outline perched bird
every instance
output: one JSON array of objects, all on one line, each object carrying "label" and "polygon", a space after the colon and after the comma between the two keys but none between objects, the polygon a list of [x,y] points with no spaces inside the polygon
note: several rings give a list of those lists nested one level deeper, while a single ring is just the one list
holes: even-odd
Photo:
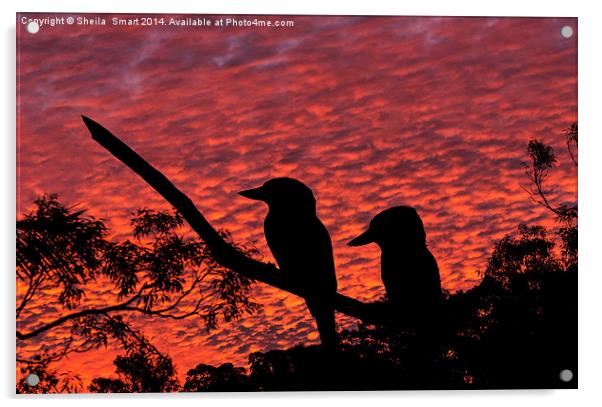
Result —
[{"label": "perched bird", "polygon": [[269,210],[264,222],[264,231],[267,243],[280,269],[287,274],[288,280],[305,293],[305,300],[310,312],[316,321],[322,344],[325,349],[331,350],[336,347],[337,339],[334,309],[334,298],[337,288],[332,244],[329,232],[316,215],[316,200],[311,189],[298,180],[283,177],[269,180],[260,187],[240,192],[240,195],[251,199],[264,201],[268,206]]},{"label": "perched bird", "polygon": [[438,317],[439,307],[442,300],[442,293],[438,266],[434,257],[428,249],[426,243],[426,235],[422,221],[415,209],[407,206],[397,206],[385,210],[376,215],[371,221],[368,230],[349,242],[348,246],[359,246],[374,242],[381,248],[381,276],[393,312],[405,322],[417,326],[428,324],[431,318]]}]

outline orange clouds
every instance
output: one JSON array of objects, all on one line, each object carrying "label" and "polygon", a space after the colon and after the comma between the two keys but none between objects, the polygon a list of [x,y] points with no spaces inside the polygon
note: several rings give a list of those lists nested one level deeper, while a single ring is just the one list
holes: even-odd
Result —
[{"label": "orange clouds", "polygon": [[[559,30],[566,24],[576,28],[576,19],[333,17],[295,16],[295,28],[184,29],[180,27],[47,27],[31,36],[18,24],[18,214],[26,210],[35,196],[45,192],[59,194],[64,202],[81,204],[109,224],[117,240],[129,236],[128,215],[140,206],[166,208],[164,201],[131,172],[90,139],[79,117],[84,113],[106,126],[162,171],[196,202],[214,226],[230,229],[236,242],[255,244],[269,262],[271,258],[261,231],[266,209],[235,194],[275,176],[295,176],[312,187],[318,199],[318,213],[332,234],[340,291],[363,300],[373,300],[383,293],[379,276],[379,254],[375,246],[360,250],[345,246],[382,208],[403,204],[415,206],[425,222],[429,246],[440,264],[443,287],[452,290],[469,288],[478,281],[475,271],[484,269],[494,240],[513,230],[519,222],[551,224],[550,215],[531,201],[520,185],[527,185],[520,162],[526,159],[525,148],[530,137],[536,137],[556,148],[560,164],[549,180],[556,202],[577,201],[576,174],[563,147],[562,130],[577,119],[577,38],[563,39]],[[162,350],[170,352],[181,374],[198,363],[245,362],[248,352],[317,341],[314,325],[302,301],[268,287],[256,287],[257,299],[265,305],[265,312],[206,334],[197,320],[177,323],[136,319]],[[93,376],[112,370],[102,350],[65,361],[63,366],[75,371],[84,363]],[[342,318],[343,325],[352,326],[352,320]]]}]

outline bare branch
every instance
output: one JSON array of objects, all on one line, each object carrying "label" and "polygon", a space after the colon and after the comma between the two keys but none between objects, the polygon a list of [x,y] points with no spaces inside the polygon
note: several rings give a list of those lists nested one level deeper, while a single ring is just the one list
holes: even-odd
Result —
[{"label": "bare branch", "polygon": [[567,148],[570,155],[572,161],[575,167],[578,167],[578,164],[576,156],[572,149],[572,146],[574,143],[577,148],[578,144],[578,127],[577,123],[573,123],[569,128],[565,130],[565,134],[567,138]]},{"label": "bare branch", "polygon": [[51,322],[41,326],[27,333],[23,333],[17,330],[16,335],[17,339],[26,340],[36,336],[44,332],[61,325],[71,320],[89,315],[105,315],[109,312],[115,311],[132,310],[138,310],[129,306],[129,305],[135,301],[140,296],[135,296],[126,301],[109,307],[88,309],[68,314]]}]

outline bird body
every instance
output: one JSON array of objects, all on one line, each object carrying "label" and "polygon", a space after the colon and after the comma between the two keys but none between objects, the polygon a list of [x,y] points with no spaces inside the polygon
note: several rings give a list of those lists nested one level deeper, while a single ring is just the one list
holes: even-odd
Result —
[{"label": "bird body", "polygon": [[316,215],[316,202],[312,190],[299,181],[289,178],[276,178],[266,182],[262,187],[240,192],[244,196],[251,199],[261,200],[267,203],[269,210],[264,222],[264,231],[267,243],[279,267],[293,285],[299,289],[303,294],[310,312],[316,321],[322,344],[327,349],[332,349],[336,346],[337,340],[334,310],[334,302],[337,286],[331,238],[326,228]]},{"label": "bird body", "polygon": [[434,257],[427,247],[409,250],[383,251],[381,255],[381,278],[390,301],[396,309],[409,311],[415,315],[424,315],[429,314],[438,307],[442,296],[438,266]]},{"label": "bird body", "polygon": [[264,224],[265,237],[269,248],[282,271],[288,274],[290,279],[305,290],[330,293],[337,290],[336,277],[334,273],[334,261],[332,253],[332,246],[329,233],[317,216],[301,216],[270,210],[267,215]]}]

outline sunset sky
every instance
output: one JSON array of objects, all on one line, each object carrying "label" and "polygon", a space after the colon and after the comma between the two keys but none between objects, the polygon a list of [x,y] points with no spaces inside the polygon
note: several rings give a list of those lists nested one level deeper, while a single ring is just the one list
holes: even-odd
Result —
[{"label": "sunset sky", "polygon": [[[360,300],[375,300],[384,293],[379,274],[379,250],[374,246],[351,248],[345,244],[365,228],[372,216],[385,208],[402,204],[416,207],[425,224],[428,244],[439,263],[443,287],[450,291],[470,288],[479,281],[477,271],[484,270],[494,241],[513,231],[519,223],[553,225],[550,214],[530,200],[521,161],[527,160],[526,145],[532,137],[554,146],[560,163],[548,180],[553,203],[577,202],[577,174],[566,151],[562,130],[577,120],[577,19],[552,18],[483,18],[266,16],[264,20],[292,20],[295,27],[112,27],[110,15],[104,15],[107,26],[44,25],[36,35],[27,33],[19,15],[17,23],[17,178],[17,214],[31,210],[34,198],[45,193],[58,193],[62,202],[88,208],[90,214],[105,220],[117,241],[130,236],[129,216],[137,207],[170,208],[156,192],[91,139],[81,120],[81,113],[101,123],[153,164],[187,194],[216,228],[228,228],[236,242],[255,245],[267,261],[273,261],[262,234],[266,207],[236,194],[276,176],[294,176],[311,187],[317,199],[318,213],[333,238],[339,291]],[[207,334],[198,320],[170,321],[132,317],[157,346],[172,357],[181,376],[197,364],[233,362],[246,367],[248,353],[318,341],[318,334],[302,300],[259,283],[253,291],[265,310]],[[79,373],[86,379],[113,373],[112,359],[121,350],[113,348],[73,356],[56,367]],[[106,287],[97,286],[83,305],[106,304],[111,298]],[[38,350],[52,334],[27,343],[27,352]],[[356,321],[340,316],[340,327],[352,327]],[[575,35],[564,39],[561,28],[571,25]],[[52,16],[24,14],[28,19]],[[214,21],[223,16],[205,16]]]}]

